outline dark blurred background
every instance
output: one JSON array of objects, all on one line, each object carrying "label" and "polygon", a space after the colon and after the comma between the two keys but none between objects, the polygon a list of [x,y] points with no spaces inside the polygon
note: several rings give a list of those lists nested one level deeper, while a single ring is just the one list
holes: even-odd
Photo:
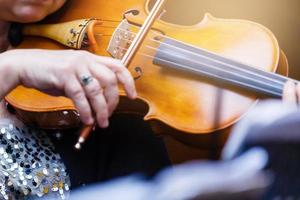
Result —
[{"label": "dark blurred background", "polygon": [[204,14],[207,12],[218,18],[222,18],[245,19],[260,23],[270,29],[274,33],[278,40],[281,47],[287,55],[290,66],[290,76],[299,80],[300,80],[300,43],[299,39],[300,35],[300,0],[222,0],[168,0],[167,7],[168,12],[164,17],[164,19],[181,24],[190,25],[194,24],[202,20]]}]

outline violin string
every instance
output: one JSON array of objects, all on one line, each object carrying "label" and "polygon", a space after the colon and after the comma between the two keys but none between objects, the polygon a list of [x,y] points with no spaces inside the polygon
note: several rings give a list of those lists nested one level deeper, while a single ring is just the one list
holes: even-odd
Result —
[{"label": "violin string", "polygon": [[[171,47],[173,47],[179,50],[186,51],[187,53],[191,53],[197,56],[201,56],[202,57],[210,60],[215,62],[219,62],[221,64],[230,65],[230,64],[210,58],[210,57],[198,54],[192,51],[177,47],[177,46],[166,43],[164,43],[158,40],[154,40],[152,37],[151,40],[155,42],[159,42],[161,44],[167,45]],[[164,39],[169,39],[175,41],[179,42],[177,43],[182,43],[182,41],[175,39],[166,35],[161,34],[157,32],[154,32],[154,34],[163,38]],[[198,49],[206,52],[211,54],[215,54],[216,56],[220,56],[219,55],[213,52],[210,52],[200,47],[191,45],[192,44],[188,44],[189,46],[194,47]],[[281,78],[291,80],[293,80],[288,77],[287,77],[274,73],[271,74],[277,78]],[[231,66],[239,69],[240,70],[246,70],[250,72],[251,74],[251,72],[255,73],[253,71],[245,69],[231,65]],[[131,34],[135,35],[135,33],[129,30],[124,29],[120,29],[123,31],[127,31]],[[132,24],[129,25],[139,28],[139,26]],[[250,67],[255,68],[254,66],[249,66],[251,65],[245,64]],[[127,39],[126,39],[124,40],[131,41]],[[242,63],[240,62],[240,64],[244,64]],[[270,79],[268,80],[272,80],[274,79]],[[232,61],[234,61],[233,59]]]},{"label": "violin string", "polygon": [[[275,73],[270,74],[275,77],[275,78],[272,78],[259,74],[259,72],[254,72],[250,70],[235,66],[231,64],[220,61],[207,56],[201,55],[196,53],[192,51],[187,50],[182,48],[177,47],[177,46],[166,43],[160,42],[162,41],[154,40],[152,37],[151,39],[152,41],[157,42],[160,44],[162,44],[170,46],[171,48],[175,48],[179,50],[184,51],[188,53],[190,53],[198,57],[199,57],[210,60],[211,61],[216,62],[220,64],[226,65],[228,67],[229,64],[231,69],[232,68],[243,71],[247,73],[248,73],[259,76],[259,77],[264,78],[270,81],[276,82],[279,84],[284,84],[282,83],[284,82],[274,79],[277,78],[288,80],[293,80],[288,78],[281,75],[279,75]],[[162,37],[174,40],[176,40],[167,36],[164,36]],[[123,40],[130,42],[131,41],[123,37]],[[195,48],[197,48],[207,52],[205,49],[202,49],[198,47]],[[249,67],[256,68],[252,66],[251,66]],[[125,30],[123,29],[123,31],[127,31]],[[213,54],[215,53],[209,52]],[[178,42],[180,42],[179,40]]]},{"label": "violin string", "polygon": [[[225,73],[234,75],[238,77],[242,77],[251,81],[255,81],[266,85],[270,87],[278,90],[282,90],[282,88],[281,87],[277,87],[273,85],[269,84],[264,83],[266,82],[258,81],[257,79],[253,79],[247,76],[245,76],[232,72],[227,71],[217,67],[208,65],[201,62],[194,62],[194,63],[198,64],[202,64],[201,65],[209,68],[213,68],[221,72],[225,72]],[[149,58],[153,59],[155,57],[148,54],[142,53],[138,53],[139,55],[148,57]],[[196,71],[194,68],[183,65],[179,65],[185,69]],[[207,75],[212,75],[215,77],[221,78],[220,77],[220,76],[207,72],[203,71],[200,72],[203,73]],[[178,63],[177,63],[163,59],[157,58],[155,58],[161,61],[167,62],[178,65]],[[165,52],[159,49],[159,51],[164,52],[162,53],[170,54],[170,52]],[[148,47],[155,51],[158,50],[154,48],[149,46]],[[231,80],[232,82],[237,83],[242,83],[237,81],[232,81],[232,78]],[[252,84],[243,84],[249,87]],[[120,47],[120,49],[126,50],[126,48]],[[182,57],[179,57],[185,60],[186,60],[186,58]],[[258,87],[254,88],[257,89]],[[223,79],[225,78],[223,77],[222,77]],[[226,80],[229,81],[229,79]]]},{"label": "violin string", "polygon": [[[223,64],[230,68],[234,68],[256,76],[260,76],[261,77],[280,84],[283,85],[284,83],[268,77],[261,75],[258,73],[253,72],[246,69],[245,69],[231,65],[227,63],[213,59],[207,56],[200,55],[194,52],[184,49],[179,48],[176,46],[169,44],[161,42],[162,41],[155,40],[151,38],[152,41],[157,42],[161,44],[169,45],[170,47],[179,49],[180,50],[187,51],[187,52],[213,61],[218,63]],[[118,30],[120,30],[124,32],[129,33],[132,35],[136,35],[137,34],[127,29],[123,29],[119,28]],[[174,39],[164,35],[160,35],[160,34],[155,32],[157,35],[163,38],[168,38],[174,40]],[[275,77],[282,78],[286,80],[288,80],[288,78],[286,77],[275,74],[274,73]],[[208,67],[214,68],[216,69],[220,71],[220,70],[224,72],[228,72],[219,68],[217,68],[213,66],[205,66]],[[237,77],[243,77],[248,79],[251,80],[258,81],[255,79],[251,79],[251,78],[240,75],[237,75]],[[133,41],[129,39],[122,38],[122,40],[124,40],[128,42],[129,44]],[[119,46],[118,48],[125,50],[127,50],[128,49]],[[275,87],[277,89],[282,90],[282,88]],[[155,58],[154,57],[150,55],[146,55],[149,57],[149,56],[153,58]],[[155,48],[153,47],[147,46],[147,48]],[[198,63],[196,64],[202,64],[203,66],[203,63],[196,62]],[[268,86],[274,87],[272,84]],[[232,74],[236,75],[235,73]]]},{"label": "violin string", "polygon": [[[190,61],[196,64],[199,64],[205,67],[216,70],[223,73],[224,74],[228,74],[232,75],[236,77],[243,78],[249,81],[254,81],[254,82],[263,84],[270,87],[278,90],[282,90],[282,87],[276,87],[279,85],[268,84],[264,82],[254,78],[251,78],[251,76],[242,75],[238,73],[227,71],[221,68],[216,67],[212,65],[208,65],[208,64],[202,62],[198,62],[193,60],[188,60],[187,58],[179,56],[176,57],[183,59],[182,60]],[[191,70],[193,71],[197,71],[195,68],[184,65],[179,65],[185,69]],[[158,58],[154,58],[166,62],[170,62],[169,63],[178,65],[179,64],[168,60]],[[162,51],[160,52],[171,55],[171,53],[160,50],[158,51]],[[201,70],[201,73],[209,73],[204,70]],[[150,56],[153,60],[154,56],[148,55],[149,58]],[[153,50],[157,50],[155,48],[151,47]],[[239,81],[233,81],[232,82],[236,83]],[[214,77],[220,77],[216,75],[215,75]],[[147,54],[145,54],[143,55],[147,55]],[[248,84],[247,84],[248,86],[250,85]]]},{"label": "violin string", "polygon": [[[207,56],[201,55],[191,51],[177,47],[177,46],[161,42],[162,41],[154,40],[152,37],[151,39],[152,41],[157,42],[161,44],[167,45],[173,48],[190,53],[198,57],[200,57],[211,60],[211,61],[226,65],[226,66],[231,65],[228,67],[236,69],[246,72],[247,72],[253,75],[256,75],[262,78],[264,78],[270,81],[276,82],[279,84],[283,84],[283,82],[281,81],[276,80],[276,79],[272,78],[259,74],[259,72],[254,72],[243,68],[237,67],[228,63],[223,62],[209,57]],[[283,76],[275,73],[272,73],[272,77],[273,76],[276,78],[278,78],[288,80],[293,80]],[[163,37],[165,40],[166,38],[169,39],[174,40],[178,42],[181,42],[173,38],[163,35],[158,35],[160,34],[155,32],[158,36]],[[120,29],[122,28],[118,29],[125,32],[128,32],[133,35],[137,35],[135,33],[125,29]],[[128,39],[124,38],[121,39],[125,41],[126,41],[130,44],[132,41]],[[207,52],[206,50],[198,47],[195,48],[197,48]],[[215,54],[212,52],[208,52],[213,54]],[[250,66],[253,68],[256,68],[252,66]],[[135,26],[137,25],[132,25]]]},{"label": "violin string", "polygon": [[[197,62],[193,60],[188,60],[187,58],[179,56],[176,57],[181,58],[181,59],[193,62],[196,64],[199,64],[205,67],[214,69],[223,73],[225,73],[233,75],[237,77],[247,79],[247,80],[257,82],[265,85],[278,90],[282,90],[283,83],[281,86],[277,87],[276,86],[271,84],[267,84],[264,82],[254,78],[250,78],[249,76],[243,75],[236,73],[224,70],[224,69],[212,65],[208,65],[202,62]],[[137,53],[140,55],[145,56],[152,59],[158,59],[162,61],[171,63],[172,64],[178,64],[176,63],[168,60],[157,58],[156,58],[153,56],[148,54],[142,53]],[[170,52],[162,51],[161,49],[157,49],[153,47],[149,46],[147,47],[154,51],[160,51],[163,53],[171,55]],[[179,65],[184,68],[182,69],[187,69],[195,71],[195,69],[194,68],[183,65]],[[126,50],[126,48],[120,47],[118,48],[125,50]],[[207,74],[208,74],[208,72],[200,71]],[[216,75],[215,77],[220,77]],[[249,85],[250,84],[246,85],[249,86]],[[236,81],[235,83],[237,83]]]},{"label": "violin string", "polygon": [[[267,77],[267,78],[268,79],[271,81],[279,83],[277,85],[280,84],[279,87],[276,87],[275,85],[267,84],[264,82],[258,80],[254,78],[251,78],[248,76],[243,75],[232,72],[227,71],[221,68],[211,65],[206,65],[205,63],[193,60],[191,61],[195,63],[195,64],[199,64],[206,67],[211,68],[212,68],[221,72],[229,74],[235,75],[235,76],[240,78],[241,77],[247,79],[251,81],[255,81],[261,83],[262,83],[269,86],[274,88],[277,89],[281,90],[282,87],[284,83],[271,79]],[[158,51],[157,50],[167,54],[172,55],[168,52],[165,52],[159,49],[157,49],[154,47],[147,45],[146,47],[154,51]],[[118,47],[119,49],[127,51],[126,50],[128,49],[120,46],[118,46]],[[178,56],[176,56],[184,60],[188,60],[184,57]],[[146,56],[153,58],[154,58],[154,56],[148,55]],[[260,77],[265,78],[266,78],[265,76],[260,75]],[[238,68],[236,69],[241,71],[241,68]],[[258,75],[255,73],[251,74],[254,75]],[[249,74],[248,71],[244,71]],[[207,57],[205,58],[210,58],[208,57]],[[233,68],[231,67],[230,67],[228,68]],[[144,55],[146,55],[145,53]],[[204,55],[203,57],[205,57]],[[165,59],[164,61],[166,61]],[[190,61],[189,59],[188,61]]]},{"label": "violin string", "polygon": [[[212,73],[207,72],[205,71],[201,71],[202,74],[206,75],[220,79],[221,79],[238,84],[242,84],[243,85],[253,89],[262,91],[273,94],[273,95],[282,96],[282,92],[279,93],[272,91],[259,87],[257,87],[253,85],[243,82],[236,81],[232,79],[228,79],[222,76]],[[161,61],[171,63],[169,64],[174,64],[183,68],[190,69],[188,70],[197,71],[194,68],[186,66],[182,64],[176,63],[172,61],[164,60],[166,59],[156,58],[157,59]],[[153,56],[147,54],[139,53],[141,55],[147,57],[151,59],[153,59]],[[275,89],[280,89],[281,91],[281,88],[277,88]]]},{"label": "violin string", "polygon": [[[177,55],[177,58],[181,58],[179,59],[190,61],[196,64],[203,65],[201,66],[206,66],[212,69],[214,69],[218,71],[223,72],[234,75],[237,77],[244,78],[249,80],[251,81],[256,79],[253,79],[248,76],[243,75],[233,72],[227,71],[221,68],[211,65],[207,65],[203,62],[192,60],[190,60],[185,57]],[[173,55],[170,52],[164,51],[160,49],[156,49],[150,46],[147,47],[155,51],[159,51],[166,54],[171,55]],[[258,80],[255,81],[257,81],[257,82],[265,84],[266,83]],[[269,85],[269,86],[277,88],[273,85]]]},{"label": "violin string", "polygon": [[[282,82],[278,80],[274,79],[268,77],[255,72],[250,70],[239,67],[236,66],[225,62],[220,61],[216,59],[211,58],[211,57],[199,54],[192,51],[177,47],[177,46],[166,43],[164,43],[160,41],[154,40],[152,37],[151,39],[152,41],[157,42],[160,44],[163,44],[175,49],[180,50],[178,51],[183,51],[187,53],[189,53],[201,58],[207,59],[214,62],[225,65],[225,66],[230,68],[235,69],[248,73],[258,76],[262,78],[264,78],[274,82],[277,82],[278,84],[282,84]],[[286,77],[279,75],[275,77],[277,78],[281,78],[286,79]],[[203,49],[199,48],[197,48],[202,50],[203,51],[209,52]],[[248,65],[248,66],[253,68],[254,69],[256,68],[251,66]],[[215,54],[211,52],[210,52],[208,53]],[[272,73],[272,75],[276,75],[274,74]],[[217,54],[214,55],[218,56]],[[241,62],[240,64],[242,64]]]},{"label": "violin string", "polygon": [[101,24],[101,25],[96,24],[95,27],[105,28],[109,28],[116,29],[118,27],[116,26],[106,26]]},{"label": "violin string", "polygon": [[[240,78],[241,77],[247,79],[247,80],[256,82],[261,83],[272,88],[276,90],[282,91],[282,87],[278,87],[272,84],[268,84],[262,81],[260,81],[254,78],[250,78],[249,76],[241,75],[233,72],[227,71],[221,68],[216,67],[212,65],[208,65],[203,63],[192,61],[193,62],[197,64],[201,64],[203,66],[208,68],[212,68],[223,73],[225,73],[233,75]],[[151,55],[139,52],[138,55],[145,56],[152,59],[154,58],[159,60],[162,61],[177,65],[178,65],[184,69],[193,70],[191,71],[196,71],[194,68],[183,65],[179,65],[179,64],[168,60],[157,58]],[[258,87],[253,87],[253,85],[249,84],[245,84],[245,82],[241,82],[235,81],[232,79],[226,79],[227,81],[231,80],[231,82],[236,83],[242,83],[247,86],[256,89],[260,88]],[[201,70],[201,73],[208,75],[210,75],[217,78],[223,78],[224,80],[224,77],[219,76],[212,73],[211,73]],[[126,50],[126,48],[119,47],[122,49]],[[261,90],[266,91],[262,87]],[[163,52],[169,54],[171,54],[168,52]],[[152,47],[154,51],[156,49]],[[185,59],[184,57],[181,58]],[[278,95],[278,93],[275,94]],[[188,61],[190,61],[189,59]],[[272,91],[271,93],[273,93]]]},{"label": "violin string", "polygon": [[[103,19],[98,20],[102,22],[104,21],[105,22],[114,22],[119,23],[123,20],[113,20]],[[98,26],[102,26],[100,25],[95,25]]]},{"label": "violin string", "polygon": [[97,36],[107,37],[111,37],[113,35],[107,34],[93,34]]}]

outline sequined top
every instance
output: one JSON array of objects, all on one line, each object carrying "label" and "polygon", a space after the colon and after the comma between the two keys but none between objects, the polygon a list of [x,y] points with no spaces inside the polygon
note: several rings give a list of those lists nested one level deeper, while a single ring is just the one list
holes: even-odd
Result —
[{"label": "sequined top", "polygon": [[46,196],[55,199],[66,199],[69,194],[70,181],[64,165],[59,154],[55,153],[54,147],[47,135],[43,132],[39,130],[30,128],[23,125],[18,125],[7,119],[0,119],[0,199],[34,199]]}]

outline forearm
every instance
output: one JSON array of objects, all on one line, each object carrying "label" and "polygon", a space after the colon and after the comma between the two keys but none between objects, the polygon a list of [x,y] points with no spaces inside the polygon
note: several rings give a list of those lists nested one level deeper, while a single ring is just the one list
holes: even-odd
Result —
[{"label": "forearm", "polygon": [[17,68],[16,70],[16,66],[14,66],[11,64],[9,54],[8,56],[6,52],[0,54],[0,99],[3,99],[5,95],[6,95],[19,84],[19,74]]}]

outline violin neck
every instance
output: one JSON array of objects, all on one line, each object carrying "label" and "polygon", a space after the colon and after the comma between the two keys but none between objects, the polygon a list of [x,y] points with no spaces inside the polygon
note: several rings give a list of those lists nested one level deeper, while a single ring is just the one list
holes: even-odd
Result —
[{"label": "violin neck", "polygon": [[204,77],[214,81],[222,82],[247,89],[265,95],[278,98],[282,97],[284,85],[290,78],[274,73],[264,71],[221,56],[205,50],[177,41],[170,39],[165,39],[160,45],[158,49],[153,62],[158,65],[175,69],[194,74],[198,76]]}]

